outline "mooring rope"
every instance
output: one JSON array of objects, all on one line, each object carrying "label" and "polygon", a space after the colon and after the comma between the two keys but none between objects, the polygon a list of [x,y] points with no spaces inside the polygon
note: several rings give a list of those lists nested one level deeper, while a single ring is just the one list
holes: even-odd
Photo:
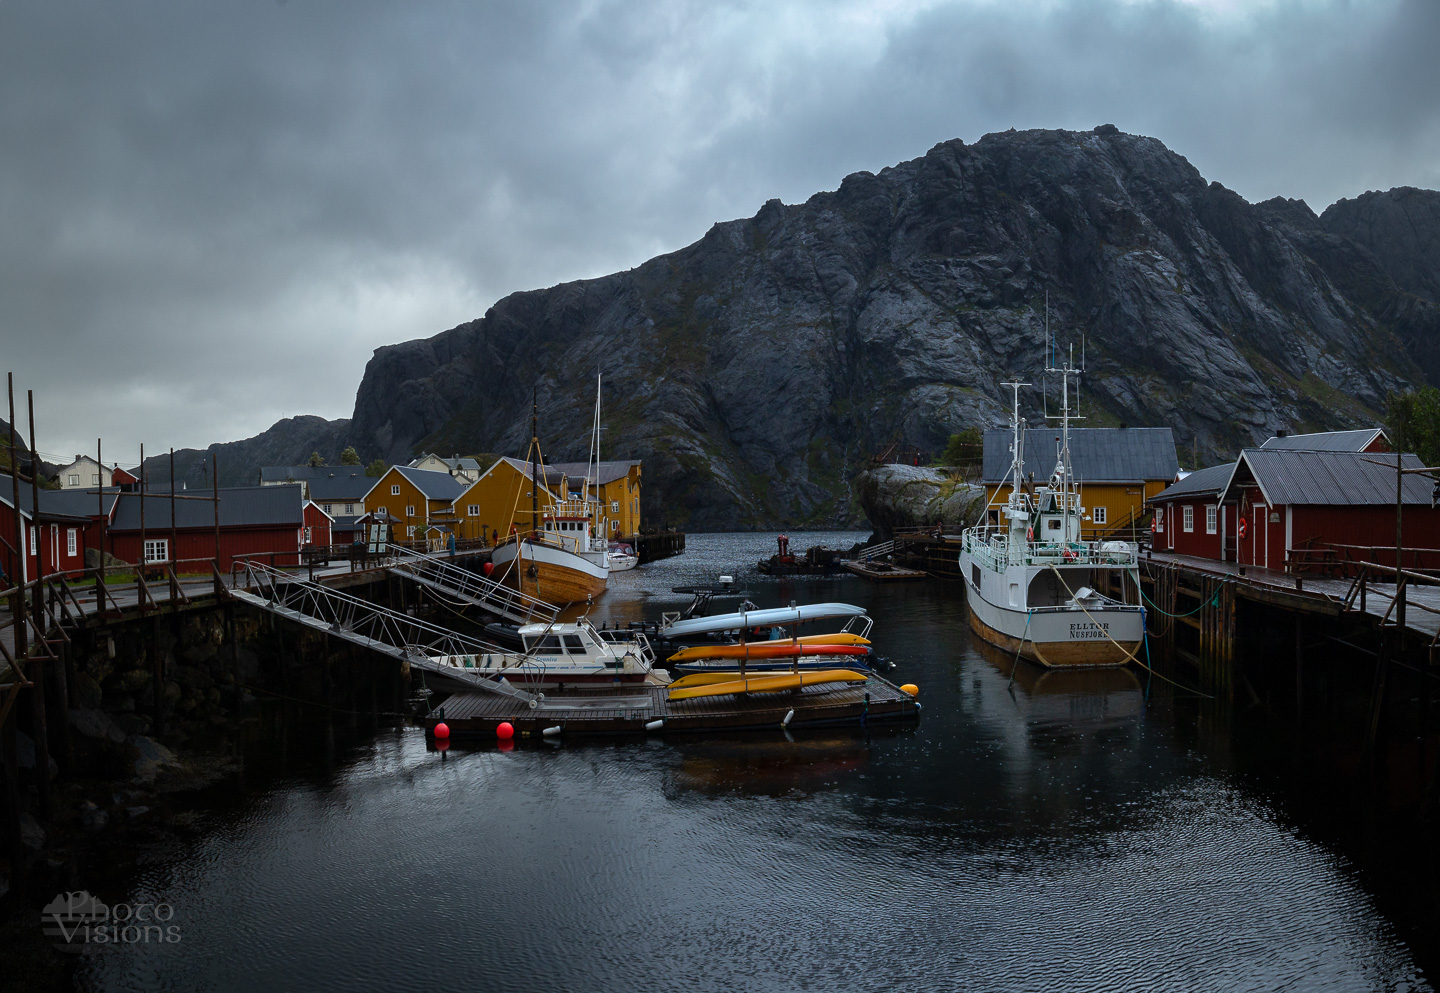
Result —
[{"label": "mooring rope", "polygon": [[[1148,644],[1148,634],[1144,628],[1144,609],[1142,605],[1142,642],[1127,657],[1121,664],[1132,661],[1144,668],[1152,675],[1160,678],[1181,689],[1209,699],[1215,699],[1213,695],[1188,687],[1165,675],[1156,671],[1146,662],[1142,662],[1137,658],[1142,645],[1148,660],[1149,655]],[[1106,634],[1107,639],[1121,651],[1126,651],[1125,647],[1115,640],[1109,633],[1108,628],[1102,626],[1076,598],[1058,569],[1053,563],[1049,566],[1056,574],[1058,579],[1074,601],[1091,621]]]}]

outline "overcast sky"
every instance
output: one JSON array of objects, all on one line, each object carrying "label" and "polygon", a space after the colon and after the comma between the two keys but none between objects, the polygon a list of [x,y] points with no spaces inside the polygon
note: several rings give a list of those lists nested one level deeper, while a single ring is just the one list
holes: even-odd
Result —
[{"label": "overcast sky", "polygon": [[36,392],[39,450],[67,459],[104,436],[107,458],[246,438],[286,415],[349,416],[365,363],[376,346],[431,335],[477,316],[504,294],[628,268],[698,239],[714,221],[752,215],[767,198],[799,202],[854,172],[917,157],[938,142],[1012,128],[1091,128],[1103,122],[1155,137],[1252,202],[1278,194],[1305,198],[1317,211],[1338,198],[1401,184],[1440,188],[1440,2],[1388,0],[893,0],[514,3],[0,0],[0,368]]}]

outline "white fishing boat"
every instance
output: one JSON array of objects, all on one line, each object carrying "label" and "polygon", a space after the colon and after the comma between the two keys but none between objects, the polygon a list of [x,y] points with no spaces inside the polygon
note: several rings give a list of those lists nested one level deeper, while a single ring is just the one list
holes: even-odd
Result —
[{"label": "white fishing boat", "polygon": [[[431,660],[467,676],[503,677],[515,686],[532,691],[554,690],[559,688],[596,689],[643,682],[654,666],[653,653],[644,634],[626,632],[625,638],[618,638],[611,631],[604,638],[585,617],[573,623],[537,623],[520,626],[519,633],[523,649],[517,652],[498,648],[487,654],[434,656]],[[469,680],[457,679],[468,687]]]},{"label": "white fishing boat", "polygon": [[[1070,419],[1070,377],[1080,373],[1068,357],[1063,367],[1046,369],[1063,377],[1060,442],[1054,471],[1041,486],[1024,476],[1024,422],[1019,413],[1019,391],[1024,383],[1006,383],[1013,390],[1010,492],[1007,500],[986,509],[997,521],[965,530],[959,562],[966,586],[971,628],[983,639],[1015,655],[1053,667],[1122,665],[1136,658],[1143,645],[1144,614],[1138,603],[1138,547],[1123,541],[1082,541],[1080,528],[1085,515],[1070,459],[1068,427]],[[1119,574],[1119,589],[1136,589],[1136,605],[1097,593],[1098,580],[1103,573]]]},{"label": "white fishing boat", "polygon": [[627,571],[634,568],[638,565],[638,556],[630,544],[622,542],[610,542],[609,547],[610,572]]}]

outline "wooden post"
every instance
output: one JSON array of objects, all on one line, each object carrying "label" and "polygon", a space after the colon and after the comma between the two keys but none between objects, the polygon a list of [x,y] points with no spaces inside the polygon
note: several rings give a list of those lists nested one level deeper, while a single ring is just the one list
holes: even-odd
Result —
[{"label": "wooden post", "polygon": [[179,599],[178,579],[176,566],[178,561],[178,533],[176,515],[176,484],[173,446],[169,451],[170,485],[170,536],[169,559],[171,608],[173,612],[178,611]]},{"label": "wooden post", "polygon": [[140,526],[140,553],[138,557],[137,580],[137,606],[142,616],[145,608],[144,578],[146,561],[146,540],[147,536],[146,525],[146,475],[144,453],[144,446],[143,441],[140,445],[140,463],[138,467],[139,476]]},{"label": "wooden post", "polygon": [[212,492],[215,554],[215,569],[220,572],[221,560],[220,508],[218,490],[218,453],[212,452]]},{"label": "wooden post", "polygon": [[[50,748],[47,712],[45,659],[39,654],[30,663],[32,729],[35,749],[35,783],[39,808],[42,818],[48,822],[52,814],[49,778]],[[49,626],[46,614],[43,580],[44,573],[43,552],[44,541],[40,540],[36,549],[36,572],[32,589],[32,615],[37,637],[44,639]],[[32,518],[37,539],[41,539],[39,503],[38,468],[39,458],[35,439],[33,391],[27,391],[29,415],[29,445],[31,453],[31,473]],[[12,446],[12,471],[18,477],[18,465],[14,460],[14,450]],[[17,616],[16,623],[23,627],[23,619]]]},{"label": "wooden post", "polygon": [[107,530],[107,517],[104,510],[104,494],[102,450],[102,439],[97,438],[97,463],[100,467],[100,485],[97,489],[97,509],[99,525],[98,557],[96,579],[97,613],[103,613],[105,606],[105,561],[107,550],[106,534]]}]

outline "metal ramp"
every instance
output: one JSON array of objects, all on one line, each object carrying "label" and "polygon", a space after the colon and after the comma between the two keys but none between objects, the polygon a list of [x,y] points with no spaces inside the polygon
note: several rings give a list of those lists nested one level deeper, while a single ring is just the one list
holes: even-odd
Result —
[{"label": "metal ramp", "polygon": [[540,697],[513,685],[501,675],[486,675],[434,661],[435,656],[462,656],[506,653],[504,649],[394,611],[258,563],[246,563],[242,583],[227,591],[231,596],[257,608],[349,642],[409,663],[413,667],[465,683],[473,688],[520,699],[534,706]]},{"label": "metal ramp", "polygon": [[396,560],[386,567],[394,573],[470,605],[475,606],[520,624],[536,622],[553,625],[561,608],[458,566],[444,557],[420,553],[392,544],[389,550]]}]

